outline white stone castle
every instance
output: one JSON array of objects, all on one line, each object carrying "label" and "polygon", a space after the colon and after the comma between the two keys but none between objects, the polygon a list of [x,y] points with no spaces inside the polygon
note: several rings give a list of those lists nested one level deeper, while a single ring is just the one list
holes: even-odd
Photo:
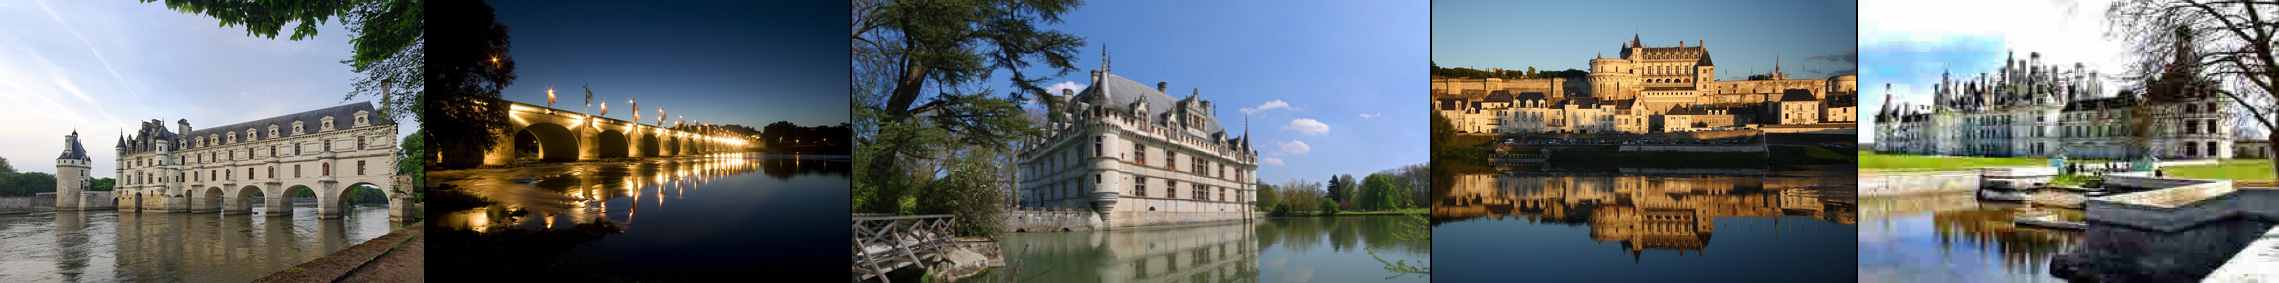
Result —
[{"label": "white stone castle", "polygon": [[[1876,115],[1874,151],[1934,155],[2001,156],[2033,156],[2108,159],[2136,159],[2149,156],[2165,159],[2233,158],[2233,102],[2223,96],[2206,93],[2206,89],[2186,88],[2184,94],[2142,93],[2133,90],[2107,96],[2097,73],[2076,62],[2070,69],[2041,63],[2039,52],[2030,53],[2028,59],[2018,60],[2012,52],[2002,68],[1992,73],[1957,79],[1944,72],[1933,90],[1935,100],[1929,105],[1910,105],[1888,101]],[[2176,101],[2149,103],[2146,95],[2185,97]],[[2135,122],[2148,123],[2149,133],[2137,136]]]},{"label": "white stone castle", "polygon": [[1165,95],[1167,83],[1158,82],[1153,89],[1110,72],[1108,56],[1103,47],[1101,67],[1091,72],[1091,84],[1081,92],[1047,95],[1045,117],[1040,121],[1047,133],[1042,139],[1025,142],[1019,154],[1018,206],[1025,209],[1066,209],[1095,211],[1108,228],[1172,224],[1247,220],[1257,217],[1252,209],[1256,192],[1257,152],[1252,148],[1247,133],[1237,137],[1220,125],[1211,102],[1200,98],[1199,89],[1183,99]]},{"label": "white stone castle", "polygon": [[[255,203],[262,204],[263,214],[271,216],[290,215],[292,194],[301,190],[315,195],[320,218],[340,218],[348,206],[347,190],[362,186],[377,188],[387,196],[391,218],[401,218],[408,209],[408,193],[396,185],[396,126],[366,103],[356,103],[206,129],[193,129],[187,120],[177,120],[177,128],[171,131],[159,120],[144,121],[133,135],[123,135],[117,142],[117,183],[114,201],[121,212],[205,213],[250,214]],[[59,174],[84,174],[85,151],[79,147],[75,134],[64,157],[76,159],[77,166],[59,170]],[[63,200],[78,193],[58,188],[59,204],[94,200]]]},{"label": "white stone castle", "polygon": [[1857,76],[1841,75],[1823,79],[1790,79],[1776,59],[1771,72],[1741,80],[1719,80],[1715,75],[1716,65],[1702,40],[1690,45],[1681,41],[1673,47],[1650,47],[1636,38],[1621,45],[1619,57],[1597,56],[1589,61],[1587,84],[1575,84],[1567,78],[1434,78],[1431,87],[1435,113],[1449,119],[1459,132],[1476,134],[1593,133],[1647,134],[1751,129],[1772,132],[1826,131],[1856,128]]}]

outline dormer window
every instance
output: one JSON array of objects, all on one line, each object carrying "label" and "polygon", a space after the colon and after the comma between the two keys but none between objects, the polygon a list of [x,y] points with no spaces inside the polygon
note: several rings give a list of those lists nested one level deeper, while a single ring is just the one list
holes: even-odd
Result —
[{"label": "dormer window", "polygon": [[360,110],[354,114],[354,126],[358,127],[369,126],[368,117],[369,111],[362,111]]},{"label": "dormer window", "polygon": [[292,125],[292,133],[296,135],[305,134],[304,127],[304,122],[300,121],[294,121]]},{"label": "dormer window", "polygon": [[219,145],[224,142],[218,134],[209,134],[208,140],[211,145]]},{"label": "dormer window", "polygon": [[228,143],[236,143],[237,138],[237,134],[235,132],[231,132],[226,134],[226,138],[225,142]]},{"label": "dormer window", "polygon": [[325,131],[329,131],[334,129],[334,121],[333,117],[328,116],[322,118],[320,124],[320,132]]},{"label": "dormer window", "polygon": [[267,135],[273,138],[279,137],[279,128],[276,124],[272,124],[267,127]]},{"label": "dormer window", "polygon": [[249,142],[253,141],[258,140],[258,133],[255,129],[248,128],[245,132],[246,140]]}]

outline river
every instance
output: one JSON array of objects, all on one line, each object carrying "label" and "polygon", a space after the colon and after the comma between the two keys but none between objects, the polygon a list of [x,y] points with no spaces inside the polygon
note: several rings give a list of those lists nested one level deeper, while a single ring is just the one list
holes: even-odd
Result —
[{"label": "river", "polygon": [[1412,216],[1352,216],[1326,217],[1272,218],[1257,223],[1232,223],[1077,232],[1007,233],[997,239],[1008,266],[992,270],[972,280],[980,282],[1184,282],[1429,282],[1428,275],[1395,268],[1394,261],[1421,268],[1430,266],[1430,240],[1421,233],[1423,219]]},{"label": "river", "polygon": [[134,282],[138,281],[231,282],[250,281],[388,233],[395,224],[390,223],[385,207],[359,206],[340,219],[319,219],[315,202],[296,203],[291,217],[268,218],[260,214],[234,215],[179,213],[120,213],[114,210],[46,212],[0,216],[0,282]]},{"label": "river", "polygon": [[525,280],[565,279],[611,281],[673,281],[763,275],[767,278],[846,278],[850,218],[822,216],[843,215],[848,211],[851,164],[845,156],[828,156],[742,153],[672,158],[652,158],[624,161],[531,164],[512,168],[430,171],[430,183],[442,190],[452,190],[494,201],[469,208],[430,208],[431,220],[428,268],[436,274],[477,274]]},{"label": "river", "polygon": [[1640,173],[1633,170],[1606,172],[1528,173],[1504,169],[1435,174],[1433,228],[1437,279],[1453,282],[1619,282],[1650,281],[1779,282],[1838,282],[1855,280],[1851,245],[1856,234],[1855,177],[1842,173],[1747,170],[1690,170],[1680,174]]}]

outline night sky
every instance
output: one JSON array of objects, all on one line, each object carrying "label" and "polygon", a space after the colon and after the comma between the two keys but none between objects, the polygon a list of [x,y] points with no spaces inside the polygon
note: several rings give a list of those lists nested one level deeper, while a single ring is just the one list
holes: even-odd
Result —
[{"label": "night sky", "polygon": [[557,109],[581,109],[583,96],[580,86],[590,84],[598,101],[609,101],[611,118],[629,119],[627,98],[638,98],[644,121],[653,121],[658,106],[674,117],[686,116],[689,121],[741,124],[757,128],[779,120],[804,125],[844,124],[849,118],[849,73],[846,29],[848,3],[841,1],[676,1],[668,5],[644,1],[492,1],[499,20],[508,26],[519,78],[501,94],[511,100],[544,105],[546,87],[551,83],[557,91]]}]

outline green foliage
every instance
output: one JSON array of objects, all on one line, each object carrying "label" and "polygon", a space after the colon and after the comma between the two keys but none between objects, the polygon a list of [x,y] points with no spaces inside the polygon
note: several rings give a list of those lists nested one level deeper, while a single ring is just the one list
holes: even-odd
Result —
[{"label": "green foliage", "polygon": [[1356,207],[1363,210],[1386,210],[1406,208],[1409,204],[1408,195],[1409,188],[1405,182],[1400,181],[1400,177],[1385,173],[1369,174],[1363,181],[1360,197],[1356,202]]},{"label": "green foliage", "polygon": [[1326,215],[1334,215],[1338,214],[1340,210],[1338,203],[1328,199],[1320,199],[1321,214]]},{"label": "green foliage", "polygon": [[[426,84],[423,80],[424,62],[424,3],[420,0],[351,0],[329,1],[285,0],[222,1],[204,0],[164,0],[166,8],[180,12],[198,14],[216,19],[221,27],[243,26],[248,36],[274,39],[290,25],[290,40],[310,39],[319,34],[318,26],[335,18],[349,29],[353,54],[350,60],[342,61],[364,76],[354,83],[343,100],[351,100],[360,96],[381,96],[381,112],[390,119],[412,118],[419,119],[420,115],[408,115],[416,110]],[[143,3],[151,3],[159,0],[139,0]]]},{"label": "green foliage", "polygon": [[112,191],[115,189],[116,179],[112,178],[96,178],[91,181],[89,191]]},{"label": "green foliage", "polygon": [[0,173],[13,173],[17,171],[9,164],[5,158],[0,158]]},{"label": "green foliage", "polygon": [[1282,208],[1277,201],[1280,199],[1274,186],[1261,182],[1254,185],[1258,188],[1256,192],[1257,197],[1254,203],[1258,210],[1263,211],[1273,211],[1277,209]]},{"label": "green foliage", "polygon": [[[317,26],[333,18],[341,16],[356,5],[372,3],[374,1],[329,1],[283,0],[222,1],[205,0],[165,0],[165,7],[180,12],[200,14],[219,20],[221,27],[244,26],[248,36],[274,38],[289,25],[293,27],[289,39],[301,40],[313,37],[318,33]],[[150,3],[158,0],[139,0],[143,3]]]},{"label": "green foliage", "polygon": [[424,128],[404,138],[400,145],[396,170],[399,174],[410,175],[411,184],[398,184],[406,187],[402,191],[409,191],[413,200],[424,200],[424,189],[426,173],[423,167],[427,153],[424,143],[426,134]]},{"label": "green foliage", "polygon": [[993,236],[1001,231],[1004,195],[999,189],[1004,183],[1005,172],[1001,170],[992,154],[975,154],[954,160],[948,165],[949,171],[945,178],[935,180],[919,193],[917,212],[921,214],[952,214],[957,216],[956,226],[958,235],[973,236]]},{"label": "green foliage", "polygon": [[55,191],[56,181],[54,175],[41,172],[0,172],[0,196],[30,196],[38,193],[51,192]]}]

